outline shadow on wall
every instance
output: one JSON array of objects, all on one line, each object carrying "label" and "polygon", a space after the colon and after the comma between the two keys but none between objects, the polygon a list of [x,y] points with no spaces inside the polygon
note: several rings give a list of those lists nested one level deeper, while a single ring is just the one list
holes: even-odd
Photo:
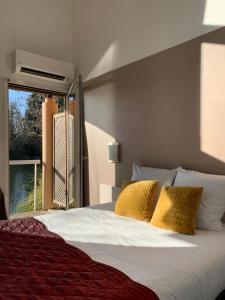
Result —
[{"label": "shadow on wall", "polygon": [[[86,199],[86,203],[99,203],[99,184],[102,183],[120,186],[123,180],[131,177],[133,161],[154,167],[173,168],[180,165],[186,168],[195,169],[200,171],[221,174],[225,174],[225,140],[223,140],[225,107],[225,87],[224,83],[225,73],[225,27],[151,56],[107,74],[89,83],[85,91],[85,116],[88,153],[89,162],[85,169],[89,172],[89,195]],[[121,163],[111,164],[107,162],[107,143],[115,140],[122,144]]]}]

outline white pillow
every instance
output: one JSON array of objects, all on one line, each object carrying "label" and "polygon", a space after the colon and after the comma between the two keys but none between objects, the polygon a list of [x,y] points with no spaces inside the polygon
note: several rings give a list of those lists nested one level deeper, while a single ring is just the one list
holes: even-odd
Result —
[{"label": "white pillow", "polygon": [[153,168],[147,167],[141,167],[134,163],[133,164],[133,175],[131,179],[132,180],[158,180],[159,186],[165,186],[163,185],[170,186],[173,184],[176,175],[177,174],[177,170],[175,169],[170,170],[166,169]]},{"label": "white pillow", "polygon": [[218,231],[222,230],[222,224],[221,220],[225,211],[225,176],[208,174],[183,169],[179,166],[177,175],[173,186],[199,186],[204,188],[202,198],[200,204],[197,221],[197,227],[203,229],[209,230]]}]

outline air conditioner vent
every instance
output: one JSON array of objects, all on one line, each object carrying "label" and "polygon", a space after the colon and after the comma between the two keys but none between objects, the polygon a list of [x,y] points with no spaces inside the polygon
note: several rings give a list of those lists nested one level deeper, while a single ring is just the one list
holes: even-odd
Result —
[{"label": "air conditioner vent", "polygon": [[[18,80],[28,80],[31,84],[33,81],[35,85],[38,80],[47,81],[51,84],[59,83],[63,86],[68,87],[73,80],[74,76],[74,65],[69,63],[46,57],[31,53],[21,50],[15,50],[15,74]],[[20,78],[22,74],[23,78]]]},{"label": "air conditioner vent", "polygon": [[20,72],[28,74],[30,74],[38,76],[47,78],[52,79],[63,81],[65,81],[66,77],[64,76],[50,73],[38,70],[32,69],[25,67],[21,67]]}]

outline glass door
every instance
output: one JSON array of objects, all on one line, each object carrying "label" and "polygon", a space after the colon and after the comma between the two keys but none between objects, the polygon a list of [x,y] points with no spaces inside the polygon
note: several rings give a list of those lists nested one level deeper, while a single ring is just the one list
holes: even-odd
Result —
[{"label": "glass door", "polygon": [[54,144],[53,148],[54,154],[53,153],[54,185],[53,184],[54,193],[53,202],[59,206],[65,208],[65,209],[76,208],[83,206],[82,199],[83,184],[82,180],[83,176],[83,151],[82,147],[83,143],[82,138],[83,134],[82,117],[82,106],[83,101],[82,96],[82,80],[80,76],[78,79],[74,80],[65,98],[65,112],[62,114],[54,116]]},{"label": "glass door", "polygon": [[68,94],[59,94],[10,84],[8,87],[8,121],[9,127],[8,131],[9,151],[9,208],[10,216],[15,217],[19,214],[28,215],[36,215],[53,209],[67,209],[83,206],[83,139],[83,117],[82,81],[80,76],[72,85]]},{"label": "glass door", "polygon": [[83,138],[83,129],[82,122],[83,124],[82,111],[83,106],[82,91],[82,80],[81,76],[75,80],[70,89],[66,98],[66,105],[67,117],[66,121],[67,125],[67,172],[68,202],[67,207],[72,208],[83,207],[83,184],[82,180],[83,176],[83,151],[82,147],[83,143],[82,136]]},{"label": "glass door", "polygon": [[[44,91],[24,87],[20,87],[13,85],[9,85],[8,92],[9,138],[9,206],[10,216],[27,215],[35,215],[48,209],[56,207],[51,199],[45,199],[46,192],[51,192],[52,183],[51,172],[47,171],[52,168],[51,156],[52,158],[52,147],[50,139],[54,135],[51,133],[53,112],[50,110],[54,108],[54,114],[61,114],[65,117],[65,96],[61,94],[49,95]],[[50,163],[50,168],[48,166]]]}]

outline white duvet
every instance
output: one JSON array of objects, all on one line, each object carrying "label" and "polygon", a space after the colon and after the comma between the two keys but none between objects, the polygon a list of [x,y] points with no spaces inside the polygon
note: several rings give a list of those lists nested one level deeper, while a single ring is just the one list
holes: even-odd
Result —
[{"label": "white duvet", "polygon": [[37,217],[37,219],[44,223],[50,231],[54,232],[64,238],[66,242],[79,248],[86,252],[89,256],[95,260],[112,266],[120,270],[136,281],[150,288],[155,291],[161,300],[214,300],[217,296],[225,287],[225,230],[217,232],[198,230],[195,236],[189,236],[175,233],[157,228],[147,223],[126,217],[116,216],[113,211],[113,204],[108,204],[90,208],[73,209],[66,212],[60,212]]}]

